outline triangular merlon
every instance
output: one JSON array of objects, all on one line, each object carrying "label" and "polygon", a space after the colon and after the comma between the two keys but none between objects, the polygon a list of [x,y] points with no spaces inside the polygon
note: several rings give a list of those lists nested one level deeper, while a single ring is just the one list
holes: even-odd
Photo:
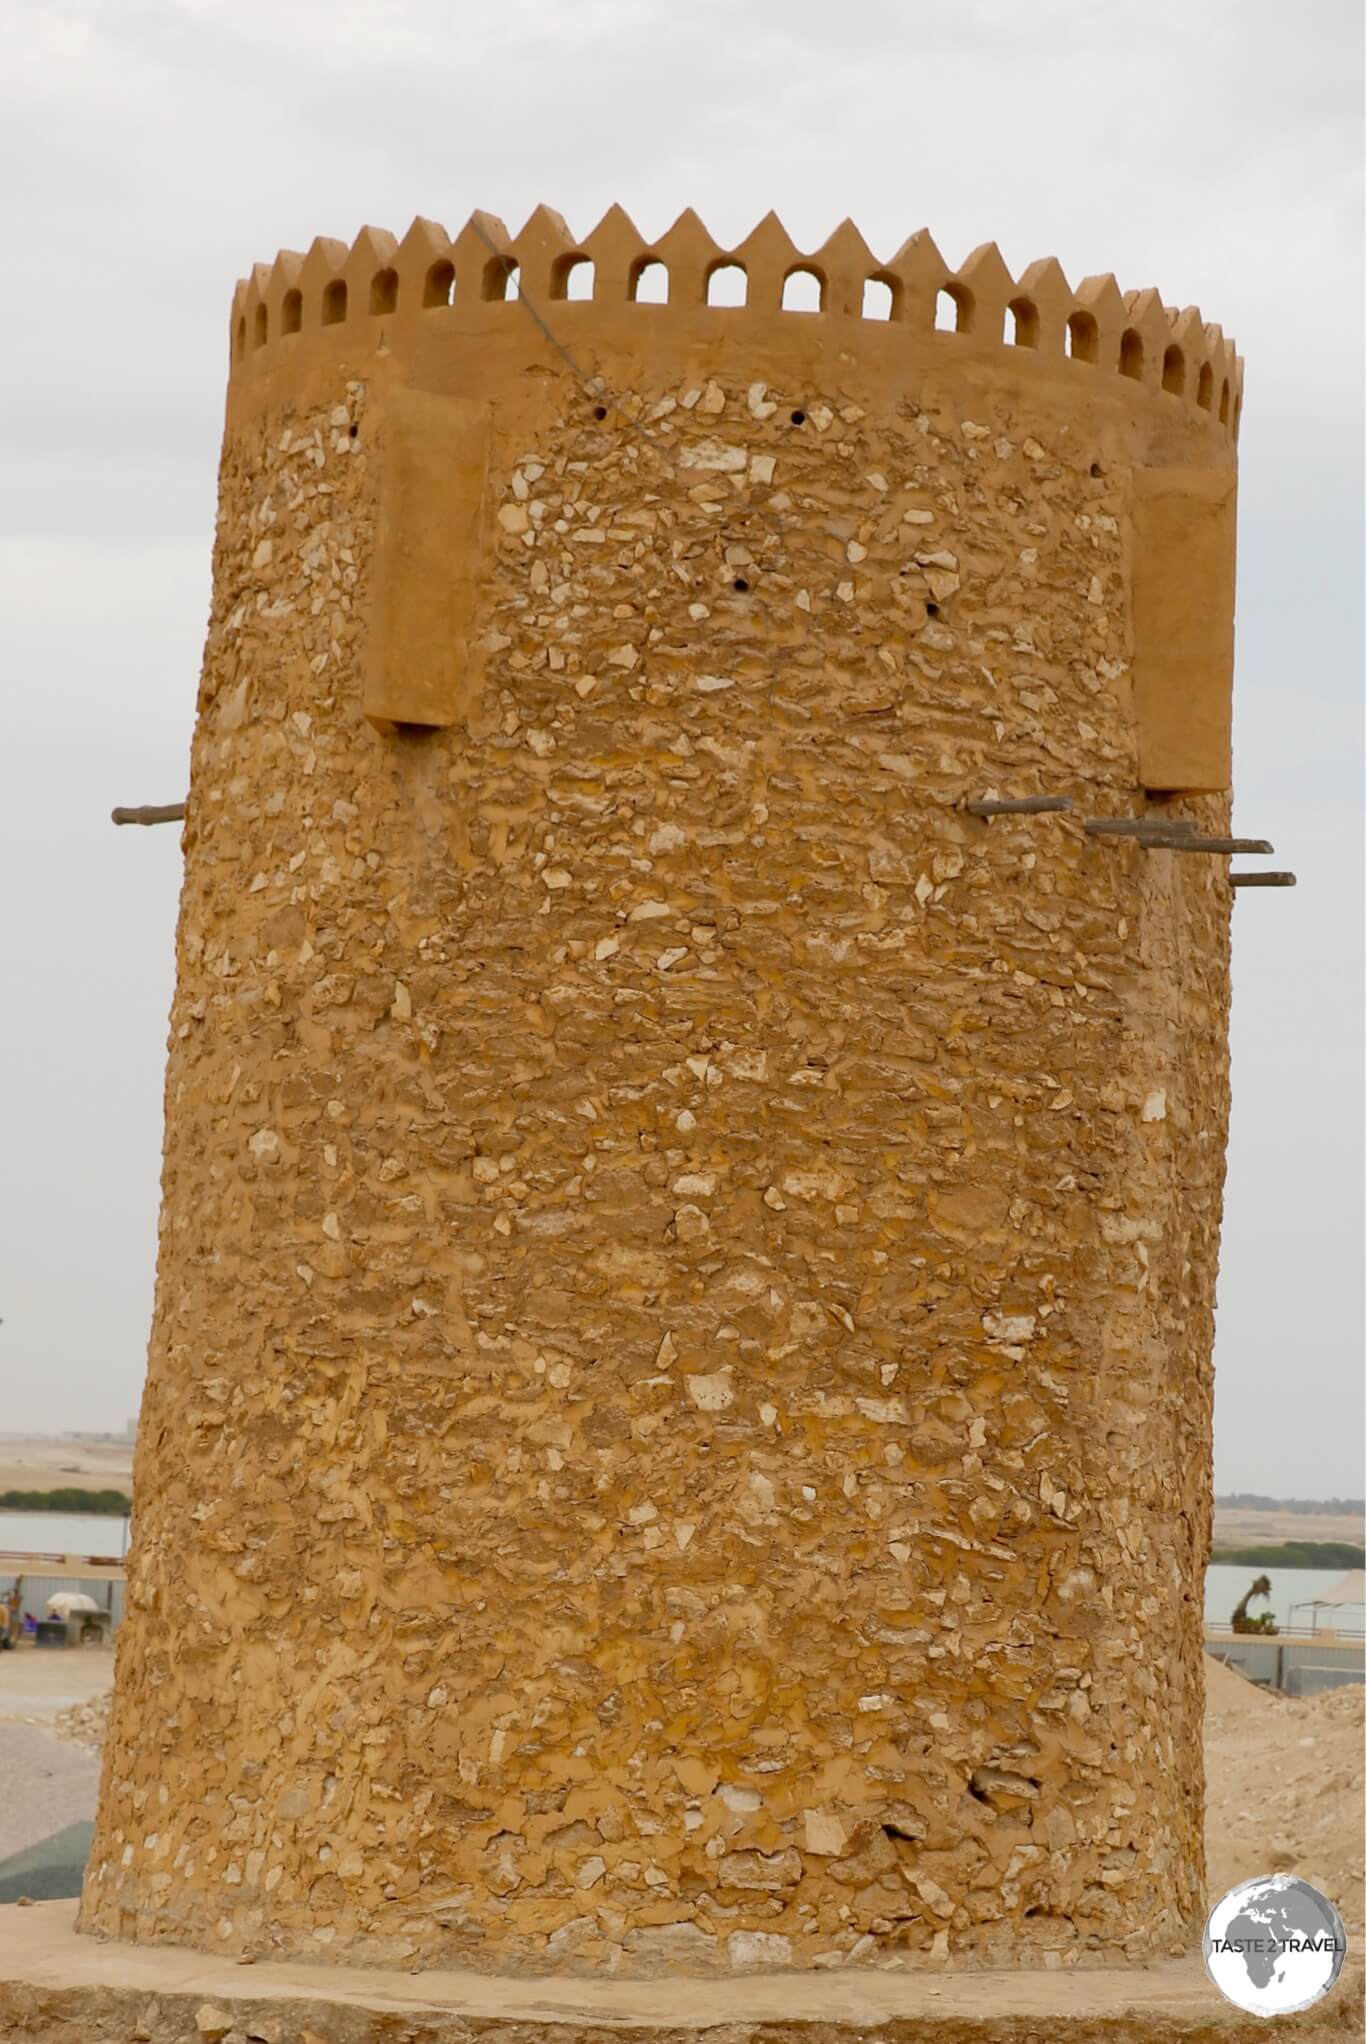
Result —
[{"label": "triangular merlon", "polygon": [[[650,289],[652,320],[667,309],[686,319],[706,308],[712,274],[730,264],[744,272],[744,287],[718,295],[729,311],[765,320],[818,304],[820,318],[900,330],[908,343],[933,334],[935,347],[955,345],[954,334],[934,334],[945,323],[976,350],[1012,347],[1121,376],[1192,406],[1236,432],[1245,370],[1233,344],[1195,308],[1171,308],[1152,287],[1122,293],[1112,274],[1089,275],[1073,289],[1056,257],[1039,258],[1014,279],[995,242],[983,242],[952,270],[926,228],[915,231],[888,259],[879,258],[852,219],[844,218],[813,252],[803,252],[771,209],[734,248],[723,248],[691,208],[652,241],[616,203],[581,241],[554,208],[538,204],[515,239],[498,216],[476,210],[452,239],[441,224],[418,217],[399,242],[384,228],[362,226],[351,246],[320,236],[303,256],[287,250],[237,283],[233,295],[229,344],[234,365],[296,334],[381,321],[386,335],[458,302],[491,305],[525,296],[536,309],[576,296],[609,313],[635,302],[642,271],[657,263],[666,274],[667,290]],[[800,272],[815,277],[818,292],[788,288]],[[581,337],[593,316],[587,305],[574,316]],[[586,264],[592,277],[571,285],[573,271]],[[945,320],[936,317],[939,299],[953,299]]]}]

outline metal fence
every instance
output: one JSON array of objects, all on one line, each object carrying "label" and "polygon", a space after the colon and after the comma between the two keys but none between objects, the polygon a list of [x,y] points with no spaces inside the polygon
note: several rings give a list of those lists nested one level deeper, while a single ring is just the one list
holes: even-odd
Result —
[{"label": "metal fence", "polygon": [[1366,1681],[1366,1645],[1360,1638],[1331,1640],[1307,1632],[1298,1637],[1284,1635],[1236,1635],[1231,1632],[1206,1628],[1204,1639],[1205,1651],[1259,1685],[1270,1687],[1293,1696],[1308,1696],[1329,1688]]}]

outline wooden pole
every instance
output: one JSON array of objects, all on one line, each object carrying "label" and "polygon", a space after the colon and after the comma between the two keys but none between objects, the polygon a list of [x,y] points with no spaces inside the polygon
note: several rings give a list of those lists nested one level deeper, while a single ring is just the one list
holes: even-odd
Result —
[{"label": "wooden pole", "polygon": [[115,807],[111,812],[111,820],[116,825],[152,825],[183,820],[186,814],[186,802],[164,805],[149,805],[129,807]]},{"label": "wooden pole", "polygon": [[1294,887],[1297,883],[1296,875],[1291,872],[1262,872],[1234,873],[1229,876],[1231,886],[1234,890],[1245,887]]},{"label": "wooden pole", "polygon": [[1028,815],[1070,811],[1073,805],[1070,797],[1039,795],[1019,798],[980,798],[969,801],[964,805],[968,814],[986,818],[1002,814]]},{"label": "wooden pole", "polygon": [[1275,849],[1270,841],[1247,838],[1223,837],[1205,837],[1180,835],[1162,838],[1156,836],[1139,840],[1144,849],[1171,849],[1176,851],[1226,855],[1242,853],[1251,854],[1269,854]]},{"label": "wooden pole", "polygon": [[1137,818],[1093,818],[1084,820],[1084,830],[1090,836],[1127,838],[1146,849],[1170,849],[1179,851],[1229,855],[1237,853],[1266,854],[1275,849],[1269,840],[1201,835],[1193,821],[1178,818],[1166,823],[1155,817]]}]

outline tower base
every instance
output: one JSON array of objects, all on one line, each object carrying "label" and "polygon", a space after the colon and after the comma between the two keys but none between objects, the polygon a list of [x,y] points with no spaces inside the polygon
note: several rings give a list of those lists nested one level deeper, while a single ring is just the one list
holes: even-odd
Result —
[{"label": "tower base", "polygon": [[271,1963],[247,1967],[168,1945],[138,1946],[76,1935],[73,1902],[0,1907],[0,2037],[44,2044],[397,2044],[595,2044],[611,2035],[642,2044],[934,2044],[1175,2044],[1179,2039],[1224,2044],[1291,2035],[1306,2042],[1361,2035],[1363,1971],[1353,1961],[1329,1998],[1309,2013],[1267,2024],[1222,2002],[1195,1953],[1130,1969],[792,1971],[721,1980],[518,1979],[451,1971],[401,1975],[392,1971]]}]

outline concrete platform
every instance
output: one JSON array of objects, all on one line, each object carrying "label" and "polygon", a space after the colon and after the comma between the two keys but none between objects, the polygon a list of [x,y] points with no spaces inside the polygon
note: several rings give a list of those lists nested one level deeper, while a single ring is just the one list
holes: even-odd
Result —
[{"label": "concrete platform", "polygon": [[1116,2044],[1249,2044],[1282,2037],[1333,2040],[1362,2034],[1362,1963],[1352,1954],[1334,1993],[1313,2012],[1269,2022],[1239,2014],[1207,1982],[1199,1956],[1127,1970],[849,1972],[791,1973],[707,1981],[522,1980],[454,1971],[419,1974],[278,1963],[244,1966],[179,1948],[106,1943],[75,1935],[72,1901],[0,1907],[0,2044],[395,2044],[764,2044]]}]

